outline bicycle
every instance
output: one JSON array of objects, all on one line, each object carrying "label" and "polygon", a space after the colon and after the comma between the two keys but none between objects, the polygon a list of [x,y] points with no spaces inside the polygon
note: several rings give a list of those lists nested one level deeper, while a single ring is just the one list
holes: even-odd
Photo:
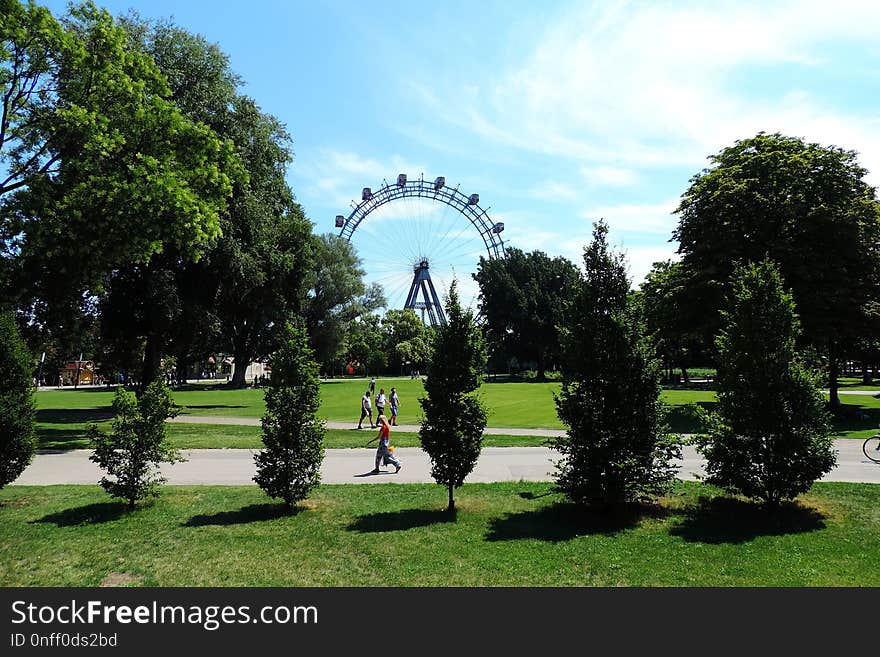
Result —
[{"label": "bicycle", "polygon": [[873,462],[880,463],[880,432],[866,439],[863,444],[863,451],[866,457]]}]

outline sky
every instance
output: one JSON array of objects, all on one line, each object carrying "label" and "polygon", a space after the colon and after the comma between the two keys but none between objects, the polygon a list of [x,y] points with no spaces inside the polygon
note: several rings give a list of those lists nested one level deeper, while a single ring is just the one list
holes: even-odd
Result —
[{"label": "sky", "polygon": [[[709,165],[708,156],[759,132],[776,132],[857,151],[872,185],[880,183],[880,114],[878,110],[880,3],[844,0],[779,2],[528,2],[524,0],[428,3],[386,2],[96,0],[115,15],[133,8],[146,18],[165,18],[220,45],[244,83],[241,90],[285,124],[293,138],[294,160],[287,179],[317,232],[334,232],[334,216],[348,216],[363,187],[378,188],[401,173],[430,180],[440,176],[466,194],[477,193],[492,222],[503,222],[506,245],[563,256],[579,264],[596,219],[608,221],[612,245],[626,253],[633,285],[637,287],[654,262],[676,257],[674,210],[691,177]],[[441,295],[453,275],[459,280],[464,301],[473,304],[477,289],[471,278],[483,242],[464,217],[434,203],[399,202],[369,215],[352,237],[370,280],[385,285],[391,306],[399,307],[412,279],[412,264],[421,255],[429,255]],[[66,2],[43,2],[59,16]]]}]

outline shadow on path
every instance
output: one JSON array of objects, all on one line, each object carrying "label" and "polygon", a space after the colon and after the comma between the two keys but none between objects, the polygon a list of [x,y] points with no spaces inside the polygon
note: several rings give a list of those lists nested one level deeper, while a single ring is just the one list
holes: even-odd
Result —
[{"label": "shadow on path", "polygon": [[54,524],[58,527],[68,527],[89,524],[99,524],[116,520],[128,514],[129,510],[126,504],[119,502],[103,502],[69,509],[47,515],[42,518],[31,521],[31,523],[45,523]]},{"label": "shadow on path", "polygon": [[347,530],[362,533],[372,533],[396,531],[401,531],[443,523],[455,522],[457,513],[443,510],[412,509],[395,512],[383,512],[359,516],[350,523]]},{"label": "shadow on path", "polygon": [[506,514],[502,517],[491,521],[485,540],[492,542],[527,539],[535,539],[551,542],[567,541],[580,536],[600,534],[611,535],[636,527],[645,519],[667,517],[671,512],[659,506],[644,504],[633,504],[616,507],[603,511],[584,508],[571,503],[562,502],[543,507],[537,510]]},{"label": "shadow on path", "polygon": [[769,509],[759,504],[732,498],[720,497],[712,498],[700,497],[696,505],[683,509],[684,519],[680,524],[670,529],[670,535],[679,536],[689,542],[698,542],[710,544],[740,544],[762,536],[779,536],[820,530],[825,528],[825,516],[818,511],[796,502],[783,503],[777,509]]},{"label": "shadow on path", "polygon": [[273,520],[285,517],[292,517],[305,510],[295,505],[291,511],[285,510],[283,504],[266,503],[246,506],[234,511],[223,511],[211,514],[196,515],[180,525],[185,527],[224,526]]}]

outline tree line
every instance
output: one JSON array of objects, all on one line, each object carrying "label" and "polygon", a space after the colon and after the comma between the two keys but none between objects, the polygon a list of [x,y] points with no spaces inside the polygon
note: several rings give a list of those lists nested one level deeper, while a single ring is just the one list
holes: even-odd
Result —
[{"label": "tree line", "polygon": [[[676,211],[679,221],[670,239],[678,243],[679,261],[656,262],[640,288],[632,292],[664,366],[680,368],[686,380],[688,366],[723,364],[716,342],[733,292],[733,274],[737,267],[767,260],[775,263],[786,287],[791,290],[801,325],[797,348],[827,378],[832,406],[839,406],[838,381],[842,361],[860,361],[867,382],[880,368],[880,209],[874,188],[865,181],[867,171],[859,165],[856,152],[778,134],[759,134],[726,148],[710,158],[710,166],[693,176]],[[561,367],[561,312],[575,293],[578,268],[566,259],[512,249],[503,260],[481,259],[475,278],[480,286],[481,304],[496,365],[511,361],[532,364],[542,377],[547,369]]]}]

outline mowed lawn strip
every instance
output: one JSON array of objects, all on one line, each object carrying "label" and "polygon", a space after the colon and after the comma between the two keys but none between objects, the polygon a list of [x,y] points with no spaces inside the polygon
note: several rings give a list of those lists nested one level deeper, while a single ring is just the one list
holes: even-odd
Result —
[{"label": "mowed lawn strip", "polygon": [[682,483],[660,506],[635,508],[611,518],[573,509],[550,491],[549,483],[466,484],[457,494],[458,516],[453,523],[445,512],[445,490],[433,485],[321,486],[297,514],[286,516],[255,487],[166,487],[155,504],[128,514],[96,486],[9,487],[0,491],[0,586],[96,586],[108,581],[148,586],[870,586],[880,586],[880,562],[865,555],[880,554],[880,485],[817,484],[810,494],[773,515],[750,503],[718,497],[717,490],[697,483]]},{"label": "mowed lawn strip", "polygon": [[[84,432],[90,422],[98,422],[104,429],[109,428],[113,393],[103,390],[42,390],[36,395],[38,436],[40,449],[67,449],[88,447]],[[559,383],[485,383],[480,390],[489,410],[488,427],[542,428],[561,429],[562,425],[556,416],[553,394],[559,390]],[[174,393],[175,400],[183,406],[183,415],[258,419],[264,413],[263,390],[256,389],[231,390],[218,385],[189,386]],[[258,444],[258,427],[219,425],[171,425],[168,430],[176,446],[187,448],[214,447],[252,447]],[[867,395],[848,395],[844,392],[840,395],[846,413],[834,420],[834,435],[840,438],[864,438],[876,432],[880,426],[880,399]],[[348,422],[355,428],[359,417],[358,409],[360,397],[367,388],[367,382],[359,380],[340,380],[321,383],[322,404],[318,415],[327,420]],[[682,433],[695,433],[701,430],[700,421],[689,409],[694,403],[710,410],[716,403],[716,393],[710,389],[663,389],[661,398],[670,406],[669,422],[672,430]],[[419,379],[379,380],[378,387],[397,387],[402,400],[399,422],[403,424],[418,424],[420,419],[418,397],[424,394]],[[542,438],[512,436],[491,438],[487,437],[487,445],[511,445],[523,446],[543,444]],[[327,447],[353,447],[359,438],[334,430],[328,436]],[[399,438],[400,446],[409,446],[414,436]]]},{"label": "mowed lawn strip", "polygon": [[[167,427],[167,433],[172,446],[182,449],[231,448],[262,449],[261,428],[257,426],[169,423]],[[48,450],[91,449],[84,426],[82,429],[70,429],[62,431],[38,432],[41,438],[40,449]],[[361,448],[378,432],[368,428],[360,431],[353,429],[326,429],[324,448]],[[484,446],[490,447],[519,446],[544,446],[547,438],[540,436],[497,435],[485,435]],[[392,444],[399,447],[420,447],[417,433],[392,432]],[[110,422],[102,422],[99,426],[108,432],[111,428]]]}]

